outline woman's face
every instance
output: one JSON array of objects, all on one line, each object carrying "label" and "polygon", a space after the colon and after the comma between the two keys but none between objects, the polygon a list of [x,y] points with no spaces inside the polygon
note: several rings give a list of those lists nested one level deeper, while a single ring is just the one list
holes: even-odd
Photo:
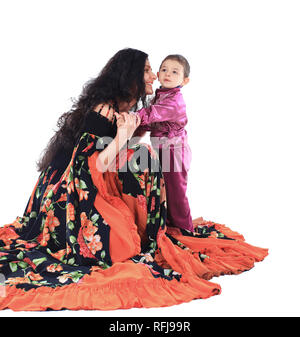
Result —
[{"label": "woman's face", "polygon": [[145,91],[146,95],[150,95],[153,94],[153,88],[152,86],[155,79],[156,81],[157,76],[152,72],[152,69],[149,60],[147,59],[145,64],[144,73]]}]

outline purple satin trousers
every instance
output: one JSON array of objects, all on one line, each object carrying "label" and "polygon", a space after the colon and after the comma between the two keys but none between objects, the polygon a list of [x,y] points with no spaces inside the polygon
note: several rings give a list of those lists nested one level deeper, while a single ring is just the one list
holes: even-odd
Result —
[{"label": "purple satin trousers", "polygon": [[193,227],[191,213],[187,195],[186,196],[188,177],[188,171],[190,167],[191,159],[191,151],[188,144],[182,144],[182,146],[171,146],[167,148],[161,148],[157,149],[159,154],[160,161],[165,182],[167,202],[167,226],[177,227],[191,231],[193,231]]}]

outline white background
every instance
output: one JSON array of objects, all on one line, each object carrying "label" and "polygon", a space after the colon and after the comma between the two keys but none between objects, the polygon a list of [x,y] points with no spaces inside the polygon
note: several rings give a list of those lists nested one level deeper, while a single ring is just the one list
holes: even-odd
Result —
[{"label": "white background", "polygon": [[0,311],[0,316],[26,315],[53,316],[235,316],[299,316],[299,222],[300,164],[299,159],[300,19],[299,1],[187,1],[135,1],[70,1],[66,0],[54,1],[1,1],[0,10],[1,52],[0,57],[1,158],[0,225],[12,222],[18,215],[22,215],[38,175],[35,163],[54,131],[58,117],[72,106],[71,98],[77,98],[85,82],[98,74],[110,57],[120,49],[128,46],[148,52],[152,68],[156,72],[162,58],[171,53],[182,53],[191,63],[191,82],[182,90],[187,104],[189,142],[194,154],[189,179],[189,197],[193,218],[202,216],[206,219],[225,224],[244,235],[248,243],[270,249],[269,256],[252,270],[237,276],[225,276],[211,280],[222,285],[222,294],[205,300],[197,300],[168,308],[107,311],[73,311],[30,313],[15,313],[10,310]]}]

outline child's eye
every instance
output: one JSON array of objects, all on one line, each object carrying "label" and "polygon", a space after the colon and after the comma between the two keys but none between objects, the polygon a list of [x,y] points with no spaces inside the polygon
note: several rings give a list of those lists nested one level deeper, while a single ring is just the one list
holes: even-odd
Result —
[{"label": "child's eye", "polygon": [[174,74],[177,74],[177,71],[173,71]]}]

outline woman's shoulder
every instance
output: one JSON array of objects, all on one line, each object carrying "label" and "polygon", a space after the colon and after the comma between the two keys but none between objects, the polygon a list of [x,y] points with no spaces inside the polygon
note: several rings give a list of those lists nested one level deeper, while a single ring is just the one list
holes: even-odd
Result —
[{"label": "woman's shoulder", "polygon": [[101,103],[96,106],[96,107],[92,109],[92,111],[97,113],[98,114],[102,117],[104,117],[109,120],[107,121],[113,122],[115,117],[114,113],[116,111],[112,103]]},{"label": "woman's shoulder", "polygon": [[89,110],[86,115],[83,128],[83,132],[87,132],[96,135],[100,137],[107,136],[112,136],[116,128],[115,117],[114,113],[115,111],[112,105],[103,103],[98,105],[94,108]]}]

